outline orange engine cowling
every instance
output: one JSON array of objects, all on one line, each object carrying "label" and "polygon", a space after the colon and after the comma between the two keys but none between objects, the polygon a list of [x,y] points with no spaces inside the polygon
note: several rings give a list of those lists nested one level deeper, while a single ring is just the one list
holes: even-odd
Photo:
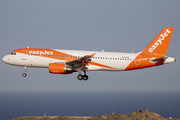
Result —
[{"label": "orange engine cowling", "polygon": [[49,65],[49,72],[55,74],[71,74],[72,73],[72,69],[71,68],[67,68],[65,64],[51,63]]}]

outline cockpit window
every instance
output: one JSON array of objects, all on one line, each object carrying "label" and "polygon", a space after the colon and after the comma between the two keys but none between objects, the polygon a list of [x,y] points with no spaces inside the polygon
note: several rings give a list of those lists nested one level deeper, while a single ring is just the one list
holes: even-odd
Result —
[{"label": "cockpit window", "polygon": [[14,52],[12,52],[8,54],[12,55],[16,55],[16,53]]}]

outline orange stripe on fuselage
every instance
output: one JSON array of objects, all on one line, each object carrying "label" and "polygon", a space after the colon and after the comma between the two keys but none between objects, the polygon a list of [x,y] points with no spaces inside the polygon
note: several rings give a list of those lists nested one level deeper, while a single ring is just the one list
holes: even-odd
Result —
[{"label": "orange stripe on fuselage", "polygon": [[[12,52],[14,52],[26,54],[38,56],[42,57],[55,59],[59,60],[70,61],[74,60],[78,58],[79,57],[75,56],[61,52],[51,49],[47,49],[31,48],[24,48],[20,49],[17,49]],[[117,69],[106,65],[105,65],[93,62],[88,63],[91,65],[96,65],[96,66],[108,68],[113,69]],[[92,58],[94,55],[93,53]],[[58,56],[59,54],[59,58]]]}]

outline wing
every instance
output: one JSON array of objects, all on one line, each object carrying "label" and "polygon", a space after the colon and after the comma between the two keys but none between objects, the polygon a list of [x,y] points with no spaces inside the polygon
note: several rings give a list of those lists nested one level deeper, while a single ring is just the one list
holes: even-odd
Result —
[{"label": "wing", "polygon": [[80,58],[70,61],[66,62],[65,64],[72,67],[73,68],[78,68],[83,67],[81,68],[86,68],[87,65],[89,65],[87,64],[91,62],[91,58],[93,58],[95,54],[95,53],[91,55],[86,55]]}]

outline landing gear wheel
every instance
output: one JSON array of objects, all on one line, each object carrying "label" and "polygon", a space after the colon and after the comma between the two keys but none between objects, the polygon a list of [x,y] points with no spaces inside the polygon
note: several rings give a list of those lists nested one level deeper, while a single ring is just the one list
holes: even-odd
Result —
[{"label": "landing gear wheel", "polygon": [[84,75],[83,78],[83,80],[88,80],[88,76],[86,75]]},{"label": "landing gear wheel", "polygon": [[82,80],[83,78],[83,76],[81,75],[79,75],[77,76],[78,80]]},{"label": "landing gear wheel", "polygon": [[27,73],[27,66],[24,66],[24,74],[23,72],[22,76],[25,77],[27,76],[26,71]]},{"label": "landing gear wheel", "polygon": [[25,77],[28,75],[25,73],[23,73],[22,76]]}]

